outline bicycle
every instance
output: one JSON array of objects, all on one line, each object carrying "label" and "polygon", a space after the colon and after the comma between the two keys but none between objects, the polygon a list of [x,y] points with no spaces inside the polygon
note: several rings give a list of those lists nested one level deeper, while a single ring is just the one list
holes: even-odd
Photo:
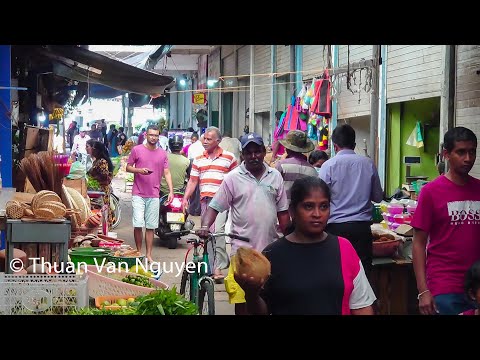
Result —
[{"label": "bicycle", "polygon": [[[114,194],[111,187],[110,199],[110,203],[109,205],[112,210],[114,218],[114,222],[111,224],[110,229],[115,229],[119,225],[121,218],[121,214],[120,201],[117,195]],[[92,209],[100,209],[103,205],[103,198],[104,192],[98,191],[87,191],[87,195],[90,200]]]},{"label": "bicycle", "polygon": [[[193,243],[193,262],[195,266],[193,270],[185,268],[183,271],[180,288],[180,294],[197,305],[200,315],[215,315],[215,309],[214,288],[215,282],[211,275],[208,253],[206,247],[209,241],[213,242],[216,237],[225,236],[243,241],[250,242],[248,238],[239,235],[226,233],[209,233],[209,237],[205,239],[198,238],[187,239],[187,243]],[[195,234],[195,230],[186,230],[184,231],[168,233],[164,235],[170,236],[177,235]],[[187,257],[189,252],[192,248],[190,248],[186,254],[184,264],[187,264]],[[200,254],[199,247],[203,248],[202,254]]]}]

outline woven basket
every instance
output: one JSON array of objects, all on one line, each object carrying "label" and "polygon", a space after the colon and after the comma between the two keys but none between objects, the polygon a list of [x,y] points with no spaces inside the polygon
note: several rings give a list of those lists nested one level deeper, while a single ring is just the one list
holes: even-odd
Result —
[{"label": "woven basket", "polygon": [[20,219],[23,217],[25,208],[19,202],[15,200],[12,200],[7,202],[6,207],[6,213],[8,218],[13,219]]},{"label": "woven basket", "polygon": [[54,214],[56,218],[61,218],[65,216],[66,212],[66,208],[64,204],[57,201],[46,201],[38,204],[38,208],[42,208],[51,210]]},{"label": "woven basket", "polygon": [[51,191],[47,191],[45,190],[36,194],[32,200],[32,207],[34,211],[38,208],[41,207],[43,203],[52,201],[53,202],[57,202],[62,203],[62,201],[60,197],[55,193]]},{"label": "woven basket", "polygon": [[[96,265],[87,265],[88,277],[88,286],[89,296],[95,298],[101,296],[124,296],[131,295],[136,296],[148,294],[157,289],[153,288],[148,288],[127,283],[104,276],[108,273],[105,266],[100,272]],[[160,281],[150,278],[149,280],[156,288],[168,289],[168,285]],[[120,277],[126,276],[130,272],[120,271],[118,273]]]},{"label": "woven basket", "polygon": [[64,187],[69,200],[69,204],[71,208],[80,210],[80,220],[81,218],[80,224],[83,224],[88,218],[88,217],[92,215],[90,208],[86,200],[79,192],[72,188]]},{"label": "woven basket", "polygon": [[372,251],[374,257],[389,257],[394,256],[401,242],[401,240],[391,240],[387,241],[373,242],[373,246]]}]

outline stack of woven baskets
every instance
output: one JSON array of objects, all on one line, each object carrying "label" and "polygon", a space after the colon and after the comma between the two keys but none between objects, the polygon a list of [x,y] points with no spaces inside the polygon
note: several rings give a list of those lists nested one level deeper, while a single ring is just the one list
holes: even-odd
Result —
[{"label": "stack of woven baskets", "polygon": [[20,219],[26,217],[47,220],[59,219],[64,218],[67,212],[66,206],[63,204],[61,199],[55,192],[47,190],[43,190],[35,194],[30,205],[26,203],[14,200],[10,201],[6,204],[6,213],[8,218],[15,219]]},{"label": "stack of woven baskets", "polygon": [[90,209],[90,205],[87,201],[81,194],[81,193],[74,189],[63,185],[62,188],[62,196],[69,208],[73,209],[72,211],[71,218],[72,230],[76,230],[80,228],[87,220],[92,214]]}]

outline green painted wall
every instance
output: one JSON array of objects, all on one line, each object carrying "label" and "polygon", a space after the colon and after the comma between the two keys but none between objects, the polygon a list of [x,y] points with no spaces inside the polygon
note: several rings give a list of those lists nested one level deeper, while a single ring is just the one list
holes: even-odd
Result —
[{"label": "green painted wall", "polygon": [[[411,101],[403,103],[392,104],[388,106],[388,111],[387,132],[388,136],[387,151],[387,177],[386,192],[388,197],[405,182],[406,167],[403,163],[403,156],[421,156],[421,164],[411,166],[411,176],[428,176],[429,181],[435,179],[438,175],[435,162],[435,157],[438,152],[439,142],[439,120],[440,98],[430,98],[421,100]],[[418,149],[406,144],[407,140],[415,126],[417,119],[422,125],[429,124],[424,132],[424,147]]]}]

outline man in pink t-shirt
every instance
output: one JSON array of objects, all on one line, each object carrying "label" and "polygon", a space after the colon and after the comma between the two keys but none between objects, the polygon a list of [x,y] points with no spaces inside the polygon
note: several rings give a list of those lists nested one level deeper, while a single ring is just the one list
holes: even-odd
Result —
[{"label": "man in pink t-shirt", "polygon": [[465,296],[463,287],[465,275],[469,267],[480,258],[480,180],[468,175],[476,160],[477,138],[471,130],[463,127],[457,127],[448,131],[444,136],[443,153],[449,164],[448,172],[425,185],[421,190],[417,207],[411,224],[414,228],[413,245],[413,264],[417,283],[420,314],[458,314],[466,310],[474,308],[474,304]]},{"label": "man in pink t-shirt", "polygon": [[157,126],[151,124],[146,131],[147,144],[142,144],[135,146],[132,150],[127,163],[126,171],[135,174],[132,192],[133,222],[135,243],[138,251],[142,251],[143,227],[145,227],[146,259],[153,262],[152,253],[154,229],[158,228],[159,220],[159,208],[160,184],[163,175],[165,177],[169,191],[168,202],[173,199],[173,188],[168,159],[166,151],[161,148],[155,147],[159,137],[159,130]]}]

